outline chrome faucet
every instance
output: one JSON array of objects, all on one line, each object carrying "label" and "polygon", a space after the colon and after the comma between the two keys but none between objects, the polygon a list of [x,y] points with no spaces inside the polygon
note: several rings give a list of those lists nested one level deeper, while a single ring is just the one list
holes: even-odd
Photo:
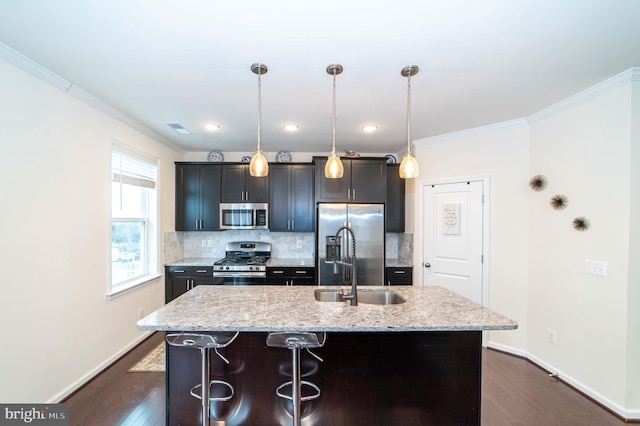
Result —
[{"label": "chrome faucet", "polygon": [[349,267],[351,270],[351,293],[343,296],[343,299],[349,300],[351,306],[358,306],[357,291],[357,273],[356,250],[356,238],[353,230],[349,225],[345,224],[338,229],[335,236],[336,240],[344,229],[350,234],[352,242],[352,255],[350,256],[348,247],[343,260],[334,260],[334,267],[333,271],[336,275],[338,272],[337,264],[343,265]]}]

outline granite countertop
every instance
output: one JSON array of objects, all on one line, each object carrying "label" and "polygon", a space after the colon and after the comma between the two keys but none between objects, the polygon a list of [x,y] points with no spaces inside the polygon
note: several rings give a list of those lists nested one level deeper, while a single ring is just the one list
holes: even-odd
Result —
[{"label": "granite countertop", "polygon": [[[315,259],[311,258],[271,258],[267,266],[270,267],[315,267]],[[165,266],[211,266],[220,258],[184,258],[174,261],[165,263]],[[385,266],[392,267],[412,267],[413,265],[407,262],[404,262],[397,259],[385,259]]]},{"label": "granite countertop", "polygon": [[274,258],[272,257],[267,264],[267,267],[311,267],[311,268],[315,267],[315,259],[311,258]]},{"label": "granite countertop", "polygon": [[215,262],[221,258],[184,258],[172,262],[168,262],[163,265],[165,266],[213,266]]},{"label": "granite countertop", "polygon": [[[191,331],[223,330],[232,331],[322,331],[345,332],[434,331],[499,330],[517,329],[517,323],[511,319],[485,308],[441,287],[394,286],[393,290],[408,300],[402,304],[381,306],[360,303],[356,306],[351,306],[346,302],[317,302],[314,297],[314,290],[319,288],[334,289],[338,287],[310,286],[219,286],[203,285],[196,287],[139,321],[137,325],[140,330]],[[373,289],[369,287],[360,290]]]}]

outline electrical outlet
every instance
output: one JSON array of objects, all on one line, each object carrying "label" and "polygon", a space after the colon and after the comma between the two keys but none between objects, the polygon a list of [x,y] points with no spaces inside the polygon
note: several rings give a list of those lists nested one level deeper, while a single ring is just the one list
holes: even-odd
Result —
[{"label": "electrical outlet", "polygon": [[206,240],[202,239],[204,240],[201,240],[201,243],[202,247],[206,247]]},{"label": "electrical outlet", "polygon": [[557,334],[556,330],[551,329],[547,329],[547,340],[551,343],[556,344],[557,340]]},{"label": "electrical outlet", "polygon": [[595,275],[606,277],[607,275],[607,262],[602,261],[598,261],[586,259],[585,264],[585,273]]},{"label": "electrical outlet", "polygon": [[139,307],[139,319],[142,319],[145,315],[144,310],[145,309],[141,307],[140,309]]},{"label": "electrical outlet", "polygon": [[302,248],[302,240],[297,240],[297,248]]},{"label": "electrical outlet", "polygon": [[212,240],[208,239],[207,242],[207,247],[212,247]]}]

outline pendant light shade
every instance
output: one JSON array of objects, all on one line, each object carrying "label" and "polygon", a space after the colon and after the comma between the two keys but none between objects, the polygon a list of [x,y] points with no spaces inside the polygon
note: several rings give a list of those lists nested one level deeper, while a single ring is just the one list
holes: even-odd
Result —
[{"label": "pendant light shade", "polygon": [[418,176],[419,172],[419,167],[417,162],[412,153],[411,146],[411,77],[419,72],[419,67],[415,65],[410,65],[403,68],[400,75],[407,77],[408,86],[407,84],[408,91],[407,98],[407,151],[403,159],[399,168],[399,176],[402,178],[414,178]]},{"label": "pendant light shade", "polygon": [[335,142],[336,138],[336,75],[343,73],[343,66],[339,64],[333,64],[328,66],[326,70],[328,74],[333,75],[333,103],[332,126],[332,150],[327,160],[325,167],[325,178],[342,178],[344,173],[343,165],[340,159],[336,154]]},{"label": "pendant light shade", "polygon": [[268,69],[266,65],[259,63],[255,63],[251,65],[251,71],[258,75],[258,113],[257,136],[257,148],[255,153],[252,157],[249,165],[250,175],[256,177],[263,177],[268,175],[269,166],[261,147],[261,75],[266,73]]}]

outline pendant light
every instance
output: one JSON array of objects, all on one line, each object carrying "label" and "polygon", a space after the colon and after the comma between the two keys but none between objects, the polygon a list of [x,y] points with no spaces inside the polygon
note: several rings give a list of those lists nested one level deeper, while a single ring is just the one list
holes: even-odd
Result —
[{"label": "pendant light", "polygon": [[266,74],[268,70],[266,65],[259,63],[255,63],[251,65],[251,71],[258,75],[258,113],[257,136],[257,148],[255,153],[251,159],[249,167],[250,175],[256,177],[263,177],[268,175],[269,164],[263,154],[261,146],[261,75]]},{"label": "pendant light", "polygon": [[417,162],[411,151],[411,77],[418,73],[419,67],[415,65],[410,65],[405,67],[401,71],[401,75],[407,78],[408,85],[407,104],[407,151],[403,159],[399,168],[399,174],[400,178],[414,178],[418,176],[419,172],[419,167]]},{"label": "pendant light", "polygon": [[340,159],[336,154],[335,142],[336,138],[336,75],[343,73],[343,66],[339,64],[330,64],[326,70],[328,74],[333,75],[333,104],[332,127],[332,150],[327,160],[325,167],[325,178],[342,178],[344,172],[343,165]]}]

